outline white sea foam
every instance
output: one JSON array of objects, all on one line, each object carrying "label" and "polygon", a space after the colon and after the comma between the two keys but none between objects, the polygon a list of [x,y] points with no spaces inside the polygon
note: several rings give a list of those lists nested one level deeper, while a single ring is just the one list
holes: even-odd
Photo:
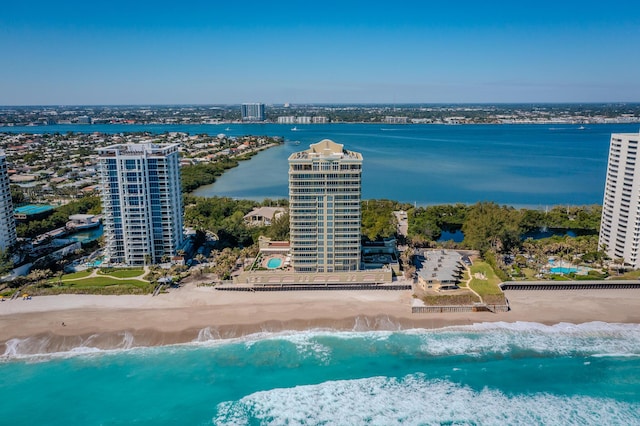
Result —
[{"label": "white sea foam", "polygon": [[361,317],[362,316],[357,316],[354,321],[354,325],[351,331],[358,332],[364,332],[376,330],[377,331],[396,331],[401,330],[401,326],[399,323],[395,322],[388,316],[379,316],[371,318],[367,316]]},{"label": "white sea foam", "polygon": [[115,341],[110,339],[107,347],[104,342],[100,343],[101,336],[97,334],[92,335],[85,338],[79,337],[73,337],[68,339],[71,341],[59,343],[58,339],[51,336],[39,336],[11,339],[5,342],[5,351],[0,357],[0,361],[22,360],[39,361],[45,361],[49,359],[73,357],[83,355],[105,354],[131,350],[136,348],[135,343],[135,339],[132,333],[126,331],[119,334],[120,339]]},{"label": "white sea foam", "polygon": [[481,323],[468,326],[459,326],[436,330],[411,330],[423,340],[422,351],[427,354],[439,356],[452,355],[481,355],[489,353],[506,354],[515,351],[521,350],[552,355],[590,355],[599,353],[606,354],[640,354],[640,324],[616,324],[597,322],[578,324],[562,323],[550,326],[538,323],[522,322],[509,323],[498,322],[494,323]]},{"label": "white sea foam", "polygon": [[298,353],[304,357],[309,358],[316,358],[324,364],[328,363],[331,357],[331,348],[325,345],[318,343],[314,335],[298,333],[287,336],[287,340],[295,345]]},{"label": "white sea foam", "polygon": [[[356,318],[353,331],[341,331],[321,328],[302,331],[265,331],[237,337],[222,336],[216,328],[208,327],[200,330],[193,342],[169,346],[215,346],[242,343],[248,348],[259,342],[272,339],[291,341],[301,353],[317,357],[325,362],[331,355],[332,349],[316,340],[326,337],[345,340],[362,339],[373,343],[387,340],[393,335],[404,335],[416,337],[422,341],[421,350],[423,354],[435,356],[457,355],[478,356],[489,353],[506,354],[515,350],[524,350],[556,355],[613,356],[640,356],[640,324],[624,324],[597,322],[578,324],[562,323],[550,326],[538,323],[522,322],[507,323],[503,322],[479,323],[467,326],[454,326],[436,329],[389,330],[396,326],[392,322],[386,323],[384,318],[376,320],[378,325],[364,318]],[[104,341],[104,337],[97,334],[66,343],[63,349],[52,349],[53,338],[49,336],[30,337],[5,341],[5,350],[0,360],[73,356],[80,354],[109,353],[133,349],[142,349],[129,332],[123,332],[119,339],[109,341],[108,347]],[[372,325],[376,327],[376,331],[369,331]],[[386,330],[380,324],[390,326]]]},{"label": "white sea foam", "polygon": [[213,421],[215,425],[280,424],[367,425],[393,425],[454,424],[458,425],[553,424],[571,425],[576,424],[610,424],[631,425],[640,423],[640,404],[620,402],[612,399],[577,396],[560,396],[543,393],[510,396],[498,390],[486,389],[479,390],[442,380],[428,380],[420,375],[411,375],[400,379],[379,377],[346,381],[331,381],[320,384],[273,390],[254,393],[239,400],[221,403],[217,407],[217,414]]},{"label": "white sea foam", "polygon": [[205,328],[200,330],[197,337],[194,341],[195,342],[206,342],[214,340],[218,340],[221,339],[220,333],[217,329],[213,329],[213,331],[211,327],[207,327]]},{"label": "white sea foam", "polygon": [[467,326],[458,326],[448,327],[444,329],[458,329],[466,331],[473,330],[483,331],[484,330],[494,330],[498,329],[502,330],[525,331],[539,331],[547,333],[567,333],[576,332],[583,333],[587,332],[598,333],[605,333],[609,334],[614,333],[640,332],[640,324],[618,323],[612,323],[597,321],[577,324],[561,322],[553,325],[549,325],[533,322],[516,321],[518,322],[490,322],[478,323]]},{"label": "white sea foam", "polygon": [[357,319],[353,331],[339,331],[327,329],[315,329],[304,331],[260,332],[232,339],[218,340],[214,338],[208,341],[208,329],[202,330],[197,341],[201,344],[221,344],[242,342],[248,348],[262,341],[269,340],[285,340],[294,344],[301,354],[330,355],[331,350],[327,345],[318,343],[318,339],[327,337],[346,340],[365,340],[372,343],[386,341],[393,335],[404,335],[416,337],[422,342],[420,349],[424,355],[439,356],[457,355],[482,356],[488,353],[508,354],[514,351],[525,351],[551,355],[616,356],[635,356],[640,354],[640,324],[615,324],[600,322],[577,324],[562,323],[550,326],[537,323],[525,322],[505,323],[507,322],[482,323],[466,326],[455,326],[438,329],[415,329],[400,331],[377,330],[373,331],[359,331],[360,325],[364,330],[368,329],[371,323],[366,324],[366,318]]},{"label": "white sea foam", "polygon": [[640,354],[624,353],[608,353],[604,354],[592,354],[591,357],[599,358],[614,357],[631,358],[635,358],[640,357]]}]

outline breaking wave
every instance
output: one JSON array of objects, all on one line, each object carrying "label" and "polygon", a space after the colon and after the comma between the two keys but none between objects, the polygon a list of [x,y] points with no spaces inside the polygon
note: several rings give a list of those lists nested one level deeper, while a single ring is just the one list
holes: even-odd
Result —
[{"label": "breaking wave", "polygon": [[413,348],[417,343],[422,356],[448,356],[452,355],[483,356],[494,354],[506,354],[522,351],[539,353],[555,356],[631,357],[640,356],[640,325],[593,322],[575,325],[564,323],[549,326],[537,323],[523,322],[508,323],[504,322],[480,323],[467,326],[455,326],[438,329],[416,329],[402,330],[389,318],[370,319],[357,317],[351,331],[339,331],[331,329],[314,329],[303,331],[264,331],[239,336],[237,332],[221,331],[214,327],[203,328],[197,332],[197,337],[184,343],[167,342],[163,344],[162,339],[137,336],[127,331],[119,333],[68,337],[49,335],[10,339],[4,343],[5,348],[0,360],[39,359],[111,352],[160,346],[184,347],[197,346],[216,346],[242,343],[246,347],[274,340],[287,341],[295,345],[299,352],[326,361],[330,358],[334,340],[357,340],[358,344],[371,345],[393,341],[394,345]]},{"label": "breaking wave", "polygon": [[112,352],[134,349],[136,345],[134,336],[131,332],[125,331],[117,334],[94,334],[87,337],[78,336],[68,337],[63,337],[52,335],[46,335],[11,339],[5,342],[5,352],[0,356],[0,360],[19,360],[24,359],[37,360]]},{"label": "breaking wave", "polygon": [[404,425],[447,424],[463,425],[546,424],[580,425],[589,424],[638,424],[640,404],[620,402],[612,399],[577,396],[560,396],[544,393],[524,395],[508,395],[498,390],[486,389],[474,389],[445,380],[428,380],[423,375],[415,374],[398,379],[382,377],[324,382],[320,384],[257,392],[236,401],[229,401],[219,404],[213,422],[217,425],[233,424],[237,425],[264,424],[383,425],[400,424]]}]

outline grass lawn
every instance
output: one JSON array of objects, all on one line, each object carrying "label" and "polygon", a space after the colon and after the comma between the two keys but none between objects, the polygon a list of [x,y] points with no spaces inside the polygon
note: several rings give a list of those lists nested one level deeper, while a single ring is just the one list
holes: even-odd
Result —
[{"label": "grass lawn", "polygon": [[[89,276],[92,272],[92,270],[88,269],[90,270],[86,270],[62,275],[62,280],[74,279],[83,278]],[[55,278],[50,281],[56,281],[59,279]]]},{"label": "grass lawn", "polygon": [[[495,273],[489,264],[482,261],[476,260],[471,267],[471,273],[473,277],[470,283],[470,287],[479,294],[481,297],[503,295],[502,291],[498,286],[501,282],[500,278]],[[483,274],[487,279],[479,279],[475,277],[475,274]]]},{"label": "grass lawn", "polygon": [[633,270],[635,271],[630,271],[618,276],[614,270],[611,274],[612,279],[631,280],[635,280],[640,279],[640,270]]},{"label": "grass lawn", "polygon": [[525,277],[525,279],[529,280],[533,280],[538,279],[536,276],[538,272],[535,270],[531,268],[522,268],[521,272],[522,271]]},{"label": "grass lawn", "polygon": [[132,285],[137,286],[147,284],[143,282],[138,280],[115,280],[109,277],[93,277],[75,281],[63,281],[63,286],[74,287],[102,287],[112,285]]},{"label": "grass lawn", "polygon": [[136,280],[121,280],[119,281],[109,281],[108,283],[96,282],[78,282],[78,284],[74,284],[66,285],[67,288],[83,288],[87,289],[92,288],[104,288],[113,287],[126,288],[153,289],[152,285],[149,283]]},{"label": "grass lawn", "polygon": [[118,278],[128,278],[139,277],[143,275],[145,271],[141,268],[127,268],[123,269],[100,269],[98,274],[106,275]]},{"label": "grass lawn", "polygon": [[466,284],[470,277],[469,274],[468,269],[465,269],[463,272],[462,279],[461,277],[460,287],[467,287]]},{"label": "grass lawn", "polygon": [[74,294],[110,294],[114,295],[121,294],[148,294],[153,291],[154,285],[148,282],[137,280],[117,280],[107,277],[93,277],[74,281],[64,281],[59,286],[57,281],[51,282],[50,280],[46,285],[30,286],[24,292],[35,295]]},{"label": "grass lawn", "polygon": [[478,299],[472,292],[468,292],[464,294],[446,295],[426,295],[421,298],[426,305],[433,306],[465,305],[471,305],[480,301]]}]

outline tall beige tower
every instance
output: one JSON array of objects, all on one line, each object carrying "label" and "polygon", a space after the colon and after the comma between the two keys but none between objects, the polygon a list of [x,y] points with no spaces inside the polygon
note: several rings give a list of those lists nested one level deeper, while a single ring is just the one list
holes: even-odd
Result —
[{"label": "tall beige tower", "polygon": [[640,268],[640,259],[638,252],[640,241],[640,163],[638,159],[638,147],[640,139],[640,132],[631,134],[612,134],[610,145],[599,240],[599,245],[604,247],[608,256],[613,259],[622,259],[634,268]]},{"label": "tall beige tower", "polygon": [[309,150],[293,153],[289,158],[289,198],[291,261],[295,272],[332,272],[355,271],[360,270],[361,191],[362,157],[360,153],[345,150],[342,145],[329,140],[323,140],[310,146]]}]

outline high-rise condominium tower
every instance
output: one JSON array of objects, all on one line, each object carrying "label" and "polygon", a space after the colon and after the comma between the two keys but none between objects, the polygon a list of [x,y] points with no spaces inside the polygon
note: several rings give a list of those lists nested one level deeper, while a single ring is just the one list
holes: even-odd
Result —
[{"label": "high-rise condominium tower", "polygon": [[243,121],[265,121],[265,105],[261,103],[243,103],[241,106],[241,115]]},{"label": "high-rise condominium tower", "polygon": [[294,153],[289,157],[289,200],[291,260],[295,272],[328,272],[355,271],[360,269],[361,179],[363,158],[360,153],[345,150],[342,145],[329,140],[323,140],[318,143],[312,144],[308,150]]},{"label": "high-rise condominium tower", "polygon": [[608,256],[613,259],[622,259],[634,268],[640,268],[640,259],[638,255],[638,250],[640,243],[640,163],[638,163],[638,147],[640,139],[640,133],[634,134],[612,134],[610,145],[599,240],[599,245],[604,247]]},{"label": "high-rise condominium tower", "polygon": [[162,145],[148,143],[115,145],[98,149],[100,162],[106,257],[107,262],[134,265],[158,263],[175,254],[183,242],[183,215],[180,180],[178,144]]},{"label": "high-rise condominium tower", "polygon": [[12,201],[7,170],[6,157],[4,152],[0,150],[0,249],[5,250],[16,242],[16,228]]}]

